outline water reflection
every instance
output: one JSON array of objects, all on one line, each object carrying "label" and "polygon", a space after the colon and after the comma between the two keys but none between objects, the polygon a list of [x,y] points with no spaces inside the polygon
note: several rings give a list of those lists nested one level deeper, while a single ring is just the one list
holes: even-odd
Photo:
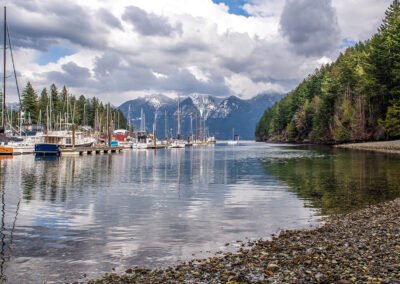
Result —
[{"label": "water reflection", "polygon": [[209,250],[215,252],[223,248],[225,243],[239,239],[267,237],[281,229],[306,227],[316,223],[319,219],[321,207],[324,215],[335,208],[348,208],[352,203],[363,204],[360,200],[371,201],[366,197],[373,196],[376,201],[396,196],[399,179],[395,174],[398,169],[398,160],[379,155],[375,156],[364,156],[360,153],[351,153],[256,144],[245,144],[239,147],[219,146],[206,148],[174,149],[163,151],[126,151],[122,154],[75,157],[62,157],[58,159],[36,159],[32,156],[15,157],[11,160],[0,160],[0,170],[2,201],[2,234],[7,252],[2,254],[3,258],[2,275],[8,277],[8,283],[77,281],[85,273],[91,278],[99,276],[115,267],[120,270],[135,265],[163,265],[191,257],[192,253],[202,255]]},{"label": "water reflection", "polygon": [[283,159],[264,159],[263,164],[267,174],[271,174],[289,185],[289,190],[294,192],[300,197],[308,201],[310,207],[320,208],[323,214],[346,212],[371,204],[393,199],[400,196],[400,156],[361,151],[349,151],[337,149],[319,148],[311,148],[316,155],[311,157],[302,157]]},{"label": "water reflection", "polygon": [[[17,222],[17,219],[21,202],[21,198],[18,198],[16,207],[14,212],[13,206],[7,205],[12,208],[6,208],[7,201],[6,200],[6,192],[5,181],[2,177],[0,180],[1,204],[1,210],[0,233],[1,237],[0,262],[0,282],[7,282],[7,277],[5,274],[6,265],[8,260],[11,258],[14,247],[14,234]],[[5,161],[4,163],[0,163],[0,176],[4,176],[7,170]],[[8,217],[11,221],[11,227],[6,226],[6,218]],[[11,213],[11,216],[7,216],[6,217],[6,212]]]}]

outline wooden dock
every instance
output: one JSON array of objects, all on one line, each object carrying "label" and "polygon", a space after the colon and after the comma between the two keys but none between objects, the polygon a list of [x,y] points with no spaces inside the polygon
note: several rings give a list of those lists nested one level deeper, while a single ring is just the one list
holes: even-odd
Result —
[{"label": "wooden dock", "polygon": [[117,153],[122,152],[124,148],[118,146],[114,147],[110,146],[94,146],[92,147],[84,147],[66,148],[62,148],[60,152],[61,156],[76,155],[85,155],[100,154]]}]

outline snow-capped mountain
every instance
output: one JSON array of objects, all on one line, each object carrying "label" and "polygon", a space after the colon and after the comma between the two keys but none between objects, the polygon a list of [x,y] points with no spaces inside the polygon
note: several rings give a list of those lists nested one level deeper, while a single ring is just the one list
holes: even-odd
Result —
[{"label": "snow-capped mountain", "polygon": [[128,101],[122,104],[119,108],[130,121],[135,128],[139,128],[140,124],[141,108],[144,111],[146,128],[148,131],[152,131],[155,118],[157,116],[156,126],[156,130],[158,138],[164,138],[168,132],[176,135],[178,112],[178,99],[180,107],[182,136],[188,136],[191,132],[196,133],[196,129],[200,128],[200,123],[206,124],[207,132],[211,135],[215,135],[217,139],[230,139],[232,135],[232,128],[235,128],[235,133],[241,136],[241,139],[254,139],[254,133],[257,122],[265,110],[282,98],[282,94],[262,94],[248,100],[244,100],[234,96],[222,98],[208,95],[195,94],[177,99],[170,98],[161,94],[157,94]]},{"label": "snow-capped mountain", "polygon": [[218,109],[221,99],[216,97],[213,97],[209,95],[196,94],[192,94],[189,98],[190,98],[193,104],[198,110],[201,116],[207,120],[213,113],[214,112]]}]

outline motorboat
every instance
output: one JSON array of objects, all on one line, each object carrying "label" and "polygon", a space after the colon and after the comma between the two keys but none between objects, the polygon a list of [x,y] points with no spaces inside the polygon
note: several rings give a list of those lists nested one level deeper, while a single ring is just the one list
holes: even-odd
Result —
[{"label": "motorboat", "polygon": [[113,134],[115,141],[118,141],[118,146],[125,148],[133,148],[133,146],[134,142],[133,142],[131,137],[128,136],[128,131],[124,129],[117,129],[119,130],[115,130]]}]

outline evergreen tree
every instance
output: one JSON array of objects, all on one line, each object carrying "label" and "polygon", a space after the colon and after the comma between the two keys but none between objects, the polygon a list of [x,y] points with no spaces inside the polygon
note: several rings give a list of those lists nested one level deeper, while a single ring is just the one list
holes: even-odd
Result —
[{"label": "evergreen tree", "polygon": [[50,117],[52,125],[53,125],[58,122],[57,121],[58,111],[57,107],[59,103],[59,97],[57,88],[55,84],[52,84],[50,88],[50,101],[51,109],[49,110],[50,114]]},{"label": "evergreen tree", "polygon": [[385,130],[389,138],[396,138],[400,137],[400,98],[393,103],[393,105],[388,108],[388,111],[385,120],[381,120],[380,123]]},{"label": "evergreen tree", "polygon": [[387,10],[382,25],[372,39],[358,43],[339,56],[335,63],[323,66],[310,75],[282,100],[264,113],[257,126],[256,136],[260,139],[278,139],[284,141],[310,139],[315,142],[342,141],[359,141],[373,139],[382,139],[383,130],[385,130],[389,137],[395,137],[397,133],[397,108],[400,97],[400,6],[399,1],[395,0]]},{"label": "evergreen tree", "polygon": [[42,91],[40,96],[38,105],[39,113],[41,116],[41,121],[42,125],[46,125],[47,127],[47,123],[46,116],[48,115],[48,111],[49,99],[48,93],[46,88],[45,87]]},{"label": "evergreen tree", "polygon": [[33,124],[38,122],[38,100],[37,95],[32,86],[30,82],[28,82],[23,92],[22,97],[22,104],[25,114],[25,118],[26,118],[30,117]]},{"label": "evergreen tree", "polygon": [[78,100],[77,103],[77,110],[79,114],[79,117],[77,117],[77,122],[82,125],[87,125],[87,121],[88,121],[87,117],[86,102],[86,98],[82,95],[81,95]]},{"label": "evergreen tree", "polygon": [[39,109],[43,112],[41,113],[45,113],[47,109],[49,102],[49,98],[48,93],[46,88],[44,88],[41,93],[39,100]]}]

